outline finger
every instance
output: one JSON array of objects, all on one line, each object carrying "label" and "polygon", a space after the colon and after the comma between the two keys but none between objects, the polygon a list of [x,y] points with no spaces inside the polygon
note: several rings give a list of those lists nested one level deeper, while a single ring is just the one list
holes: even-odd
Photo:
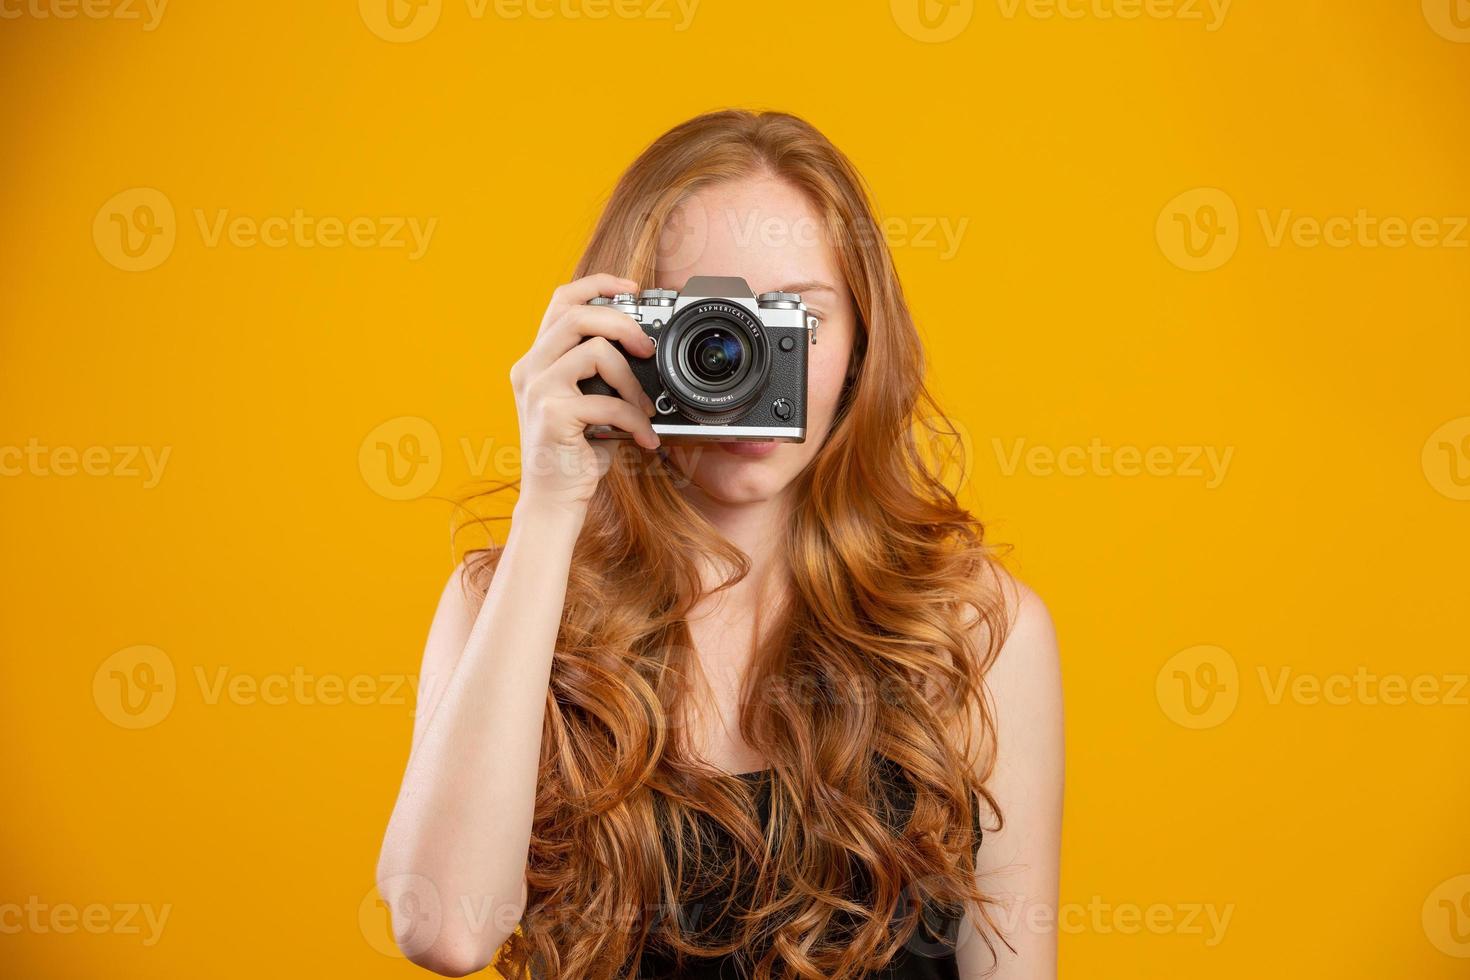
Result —
[{"label": "finger", "polygon": [[553,292],[550,307],[560,308],[585,304],[591,299],[598,296],[610,297],[620,293],[636,293],[640,290],[637,283],[629,279],[604,273],[599,273],[584,277],[558,287]]},{"label": "finger", "polygon": [[648,417],[632,404],[621,398],[602,395],[573,395],[571,408],[574,418],[585,425],[599,424],[612,425],[632,435],[639,445],[651,450],[659,447],[660,441]]},{"label": "finger", "polygon": [[555,384],[563,384],[568,388],[575,388],[578,381],[599,375],[626,400],[644,409],[645,415],[654,413],[654,406],[626,360],[605,338],[593,338],[572,349],[560,358],[545,372],[544,377]]},{"label": "finger", "polygon": [[566,310],[538,336],[526,356],[528,366],[534,371],[544,370],[559,358],[591,336],[619,341],[631,355],[642,357],[653,356],[654,342],[631,316],[608,307],[592,306],[577,306]]}]

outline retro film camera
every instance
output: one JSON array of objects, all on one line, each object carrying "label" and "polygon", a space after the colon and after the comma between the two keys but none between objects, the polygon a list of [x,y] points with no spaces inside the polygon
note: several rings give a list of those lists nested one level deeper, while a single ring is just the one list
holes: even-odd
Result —
[{"label": "retro film camera", "polygon": [[[808,313],[798,293],[770,292],[755,296],[743,277],[692,277],[681,292],[660,288],[590,300],[592,305],[605,305],[632,316],[656,345],[652,358],[630,357],[620,344],[614,344],[657,409],[651,425],[661,439],[804,441],[806,429],[808,346],[816,341],[817,318]],[[588,394],[618,395],[600,376],[579,381],[579,389]],[[609,425],[592,425],[585,433],[594,438],[629,438],[628,433]]]}]

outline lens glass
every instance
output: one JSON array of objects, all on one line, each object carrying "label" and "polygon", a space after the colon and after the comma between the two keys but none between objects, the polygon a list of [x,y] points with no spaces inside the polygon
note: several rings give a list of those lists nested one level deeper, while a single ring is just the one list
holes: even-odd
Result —
[{"label": "lens glass", "polygon": [[706,384],[717,385],[728,381],[737,375],[746,357],[745,347],[741,337],[735,332],[720,326],[711,326],[699,330],[690,340],[687,350],[688,367],[695,377]]}]

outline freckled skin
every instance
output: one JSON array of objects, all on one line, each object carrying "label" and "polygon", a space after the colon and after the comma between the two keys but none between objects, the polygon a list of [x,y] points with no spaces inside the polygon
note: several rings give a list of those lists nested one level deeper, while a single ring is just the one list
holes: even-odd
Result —
[{"label": "freckled skin", "polygon": [[694,256],[681,249],[671,250],[679,265],[658,265],[656,284],[681,289],[692,276],[742,276],[756,295],[795,283],[816,282],[830,283],[831,290],[805,290],[803,300],[820,318],[816,344],[809,347],[807,433],[804,443],[780,443],[765,455],[747,456],[726,452],[713,442],[670,442],[670,456],[698,493],[714,504],[732,506],[776,499],[815,455],[829,431],[841,391],[855,337],[856,311],[833,250],[819,230],[823,227],[817,211],[800,191],[783,181],[768,176],[718,183],[691,195],[683,209],[702,209],[709,232],[703,248]]}]

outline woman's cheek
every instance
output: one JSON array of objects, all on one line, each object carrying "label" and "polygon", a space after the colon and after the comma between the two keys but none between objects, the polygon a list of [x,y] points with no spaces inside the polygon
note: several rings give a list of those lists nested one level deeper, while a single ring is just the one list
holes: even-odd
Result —
[{"label": "woman's cheek", "polygon": [[811,433],[822,437],[835,412],[836,406],[841,394],[851,350],[851,342],[831,343],[824,350],[820,339],[813,349],[813,355],[808,370],[808,420],[810,428],[820,426],[823,431]]}]

